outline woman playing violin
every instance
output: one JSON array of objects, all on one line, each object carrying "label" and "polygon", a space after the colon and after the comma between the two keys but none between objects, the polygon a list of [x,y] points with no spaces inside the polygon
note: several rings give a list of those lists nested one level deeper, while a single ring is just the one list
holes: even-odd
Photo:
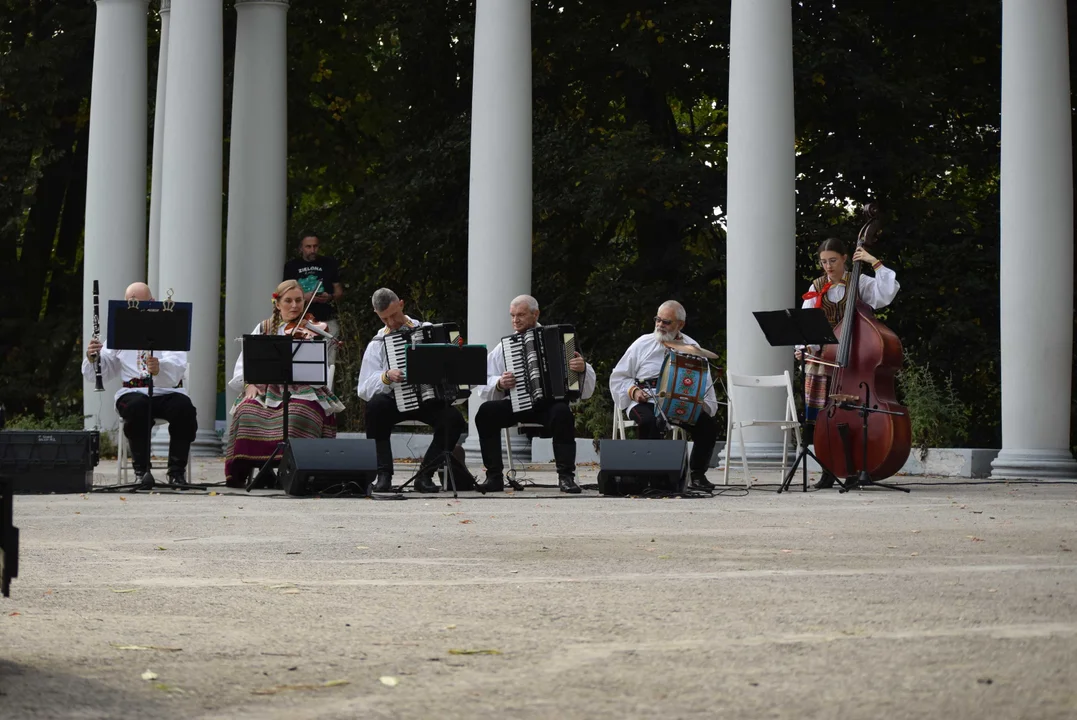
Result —
[{"label": "woman playing violin", "polygon": [[[242,352],[237,360],[229,387],[243,392],[231,409],[232,417],[225,463],[226,484],[230,487],[244,487],[249,473],[264,464],[276,448],[283,435],[283,388],[278,385],[260,385],[246,384],[243,379],[243,357]],[[345,407],[325,385],[289,385],[290,396],[289,407],[289,438],[329,438],[337,436],[335,414]],[[294,335],[296,339],[317,339],[325,333],[325,326],[304,315],[303,291],[295,280],[286,280],[279,285],[273,295],[273,315],[253,328],[252,334]]]},{"label": "woman playing violin", "polygon": [[[802,295],[804,308],[822,308],[832,327],[837,326],[845,315],[846,284],[850,277],[845,244],[837,238],[829,238],[821,243],[817,251],[820,265],[825,273],[813,281],[807,292]],[[858,247],[851,260],[869,264],[874,272],[874,278],[861,273],[859,280],[858,299],[874,309],[884,308],[892,302],[900,287],[893,270],[885,266],[863,247]],[[827,402],[830,376],[830,367],[812,360],[819,351],[819,346],[809,346],[809,358],[806,371],[805,386],[805,418],[807,423],[812,424]],[[824,488],[833,486],[833,478],[825,476],[816,486]],[[798,349],[795,356],[799,359],[802,350]]]}]

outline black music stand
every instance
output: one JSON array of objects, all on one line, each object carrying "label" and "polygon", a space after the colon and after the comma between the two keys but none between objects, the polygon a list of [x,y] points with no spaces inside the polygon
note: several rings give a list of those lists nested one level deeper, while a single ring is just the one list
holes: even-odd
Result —
[{"label": "black music stand", "polygon": [[[837,340],[823,310],[818,308],[792,308],[784,310],[753,312],[755,317],[769,344],[776,347],[793,346],[802,346],[805,352],[801,352],[800,364],[801,386],[802,398],[806,381],[806,346],[815,345],[838,344]],[[808,490],[808,476],[807,459],[809,455],[826,472],[830,472],[803,440],[805,434],[801,433],[800,445],[796,459],[779,488],[778,493],[788,489],[797,469],[802,463],[803,483],[803,492]],[[798,420],[803,428],[806,424],[807,407],[805,407],[802,420],[798,416]]]},{"label": "black music stand", "polygon": [[[486,369],[487,349],[482,345],[426,344],[406,347],[406,382],[442,386],[450,393],[455,393],[459,385],[483,385],[487,382]],[[438,457],[444,463],[445,471],[453,491],[453,496],[458,497],[453,471],[452,449],[446,446]]]},{"label": "black music stand", "polygon": [[[163,301],[110,300],[108,304],[108,322],[107,347],[116,350],[136,350],[149,351],[151,358],[154,351],[179,351],[186,352],[190,351],[193,307],[191,302],[175,302],[170,299]],[[147,472],[151,481],[130,486],[133,490],[152,487],[152,455],[150,451],[151,439],[154,422],[152,403],[154,392],[153,375],[147,378],[147,393],[149,401],[147,411]],[[128,486],[123,486],[112,490],[122,490]]]},{"label": "black music stand", "polygon": [[248,492],[256,485],[269,487],[277,483],[277,477],[272,467],[273,460],[287,448],[289,436],[288,411],[290,396],[290,384],[325,385],[327,381],[326,350],[325,342],[320,340],[313,341],[295,340],[291,335],[243,335],[244,383],[256,385],[283,385],[282,438],[259,471],[251,475],[246,484]]}]

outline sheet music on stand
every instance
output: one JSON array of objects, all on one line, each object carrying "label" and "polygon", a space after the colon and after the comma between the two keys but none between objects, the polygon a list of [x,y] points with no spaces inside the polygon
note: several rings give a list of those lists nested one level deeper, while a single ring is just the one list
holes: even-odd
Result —
[{"label": "sheet music on stand", "polygon": [[325,385],[327,381],[327,344],[322,341],[297,340],[285,335],[251,335],[243,335],[244,381],[249,384],[267,385],[272,384],[298,384]]},{"label": "sheet music on stand", "polygon": [[292,340],[291,350],[292,354],[292,384],[327,385],[328,344],[323,341]]}]

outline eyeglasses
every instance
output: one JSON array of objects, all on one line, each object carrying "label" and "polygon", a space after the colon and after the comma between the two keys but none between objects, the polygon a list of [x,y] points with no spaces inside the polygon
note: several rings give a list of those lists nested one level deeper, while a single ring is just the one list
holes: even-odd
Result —
[{"label": "eyeglasses", "polygon": [[674,320],[668,320],[657,316],[653,319],[656,324],[660,324],[665,327],[670,326],[676,321]]}]

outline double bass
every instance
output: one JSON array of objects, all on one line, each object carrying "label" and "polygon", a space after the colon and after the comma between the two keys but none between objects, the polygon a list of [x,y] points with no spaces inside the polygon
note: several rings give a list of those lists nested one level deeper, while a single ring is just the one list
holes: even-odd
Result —
[{"label": "double bass", "polygon": [[[838,477],[854,479],[854,485],[886,479],[897,473],[907,460],[911,449],[911,426],[907,408],[898,403],[895,392],[895,376],[903,361],[903,346],[896,334],[874,316],[872,309],[859,298],[859,284],[863,262],[854,261],[846,291],[844,316],[834,330],[840,343],[823,347],[822,358],[835,365],[830,374],[828,402],[817,418],[814,438],[815,452],[820,462]],[[857,248],[872,244],[880,229],[878,207],[873,202],[864,208],[865,222],[858,235]],[[871,409],[883,412],[866,412],[864,405]]]}]

